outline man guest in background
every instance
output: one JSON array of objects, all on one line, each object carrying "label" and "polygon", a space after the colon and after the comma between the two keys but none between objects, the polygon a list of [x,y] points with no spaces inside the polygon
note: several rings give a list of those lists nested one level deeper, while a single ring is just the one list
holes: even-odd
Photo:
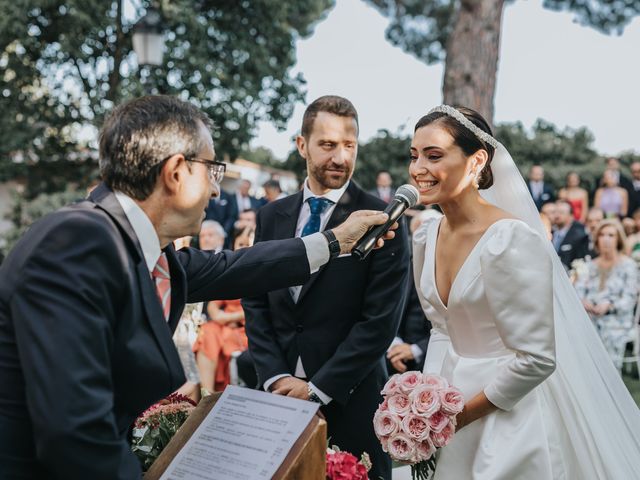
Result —
[{"label": "man guest in background", "polygon": [[571,269],[571,263],[576,259],[581,259],[588,255],[589,251],[589,237],[583,224],[574,220],[572,206],[567,200],[558,200],[556,203],[555,224],[555,228],[552,239],[553,245],[563,264],[567,269]]},{"label": "man guest in background", "polygon": [[[409,266],[408,244],[405,230],[401,225],[394,240],[362,261],[351,255],[341,257],[297,287],[279,289],[268,294],[243,299],[250,350],[256,366],[260,386],[274,393],[318,402],[327,420],[331,443],[358,456],[365,451],[371,456],[373,468],[369,473],[370,478],[390,478],[390,459],[383,451],[374,433],[372,419],[381,398],[380,393],[388,376],[383,356],[395,335],[404,306],[402,295],[407,281]],[[348,100],[337,96],[324,96],[315,101],[305,110],[301,132],[296,141],[298,152],[306,161],[308,175],[301,192],[265,206],[258,212],[256,241],[302,237],[335,226],[357,209],[384,209],[385,203],[361,190],[351,178],[356,163],[358,123],[356,110]]]},{"label": "man guest in background", "polygon": [[220,194],[210,200],[206,210],[206,214],[205,219],[218,222],[223,228],[225,232],[225,248],[229,248],[231,236],[233,232],[234,224],[237,219],[238,215],[235,198],[220,188]]},{"label": "man guest in background", "polygon": [[529,176],[528,187],[538,211],[541,211],[542,204],[555,201],[555,194],[552,186],[544,181],[544,168],[540,165],[533,165],[530,170]]},{"label": "man guest in background", "polygon": [[371,193],[382,200],[386,203],[389,203],[395,194],[395,190],[392,186],[392,178],[390,172],[385,170],[382,170],[377,173],[376,180],[376,187]]},{"label": "man guest in background", "polygon": [[218,222],[211,220],[204,220],[202,223],[198,237],[198,242],[200,250],[211,250],[217,253],[222,250],[225,242],[226,234],[223,228]]},{"label": "man guest in background", "polygon": [[[217,162],[207,116],[188,103],[166,96],[147,96],[117,107],[106,120],[100,135],[100,170],[103,181],[85,201],[68,206],[34,223],[9,253],[0,270],[0,479],[62,479],[129,480],[142,478],[140,465],[127,440],[133,421],[142,411],[185,384],[184,371],[171,337],[186,303],[262,294],[270,289],[305,283],[313,272],[330,259],[333,235],[320,233],[303,238],[269,242],[239,251],[217,253],[190,248],[174,251],[173,240],[198,233],[210,197],[218,195],[226,164]],[[332,231],[343,254],[372,224],[385,222],[386,215],[360,212]]]},{"label": "man guest in background", "polygon": [[236,212],[240,213],[249,210],[257,210],[261,206],[261,202],[250,194],[252,183],[248,180],[244,179],[240,181],[240,182],[236,190],[235,196],[236,208]]}]

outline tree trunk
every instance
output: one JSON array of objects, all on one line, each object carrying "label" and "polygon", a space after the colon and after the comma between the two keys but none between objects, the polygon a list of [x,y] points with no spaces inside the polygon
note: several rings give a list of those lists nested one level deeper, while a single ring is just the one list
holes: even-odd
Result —
[{"label": "tree trunk", "polygon": [[470,107],[482,114],[489,123],[493,123],[494,100],[500,43],[501,22],[504,0],[462,0],[460,8],[454,21],[454,26],[447,43],[443,87],[444,104]]}]

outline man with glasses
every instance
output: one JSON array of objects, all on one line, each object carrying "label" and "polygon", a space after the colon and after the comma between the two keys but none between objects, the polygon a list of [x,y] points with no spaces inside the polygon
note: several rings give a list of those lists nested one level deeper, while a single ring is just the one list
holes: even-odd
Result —
[{"label": "man with glasses", "polygon": [[383,223],[387,216],[378,212],[358,212],[328,234],[318,233],[307,237],[270,242],[240,251],[217,253],[188,248],[176,252],[171,244],[176,238],[198,234],[209,199],[219,194],[225,164],[217,162],[207,116],[188,103],[165,96],[148,96],[117,107],[107,119],[100,134],[100,168],[103,181],[85,201],[61,209],[34,224],[8,255],[0,270],[0,478],[42,479],[46,478],[141,479],[140,466],[127,441],[133,421],[143,410],[183,385],[186,379],[171,337],[186,302],[237,298],[304,283],[320,266],[341,253],[347,253],[370,226]]}]

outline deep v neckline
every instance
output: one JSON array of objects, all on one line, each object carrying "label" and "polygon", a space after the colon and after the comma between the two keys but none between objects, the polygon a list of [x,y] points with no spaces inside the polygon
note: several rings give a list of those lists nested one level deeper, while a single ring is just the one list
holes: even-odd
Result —
[{"label": "deep v neckline", "polygon": [[494,226],[501,222],[515,219],[509,218],[502,218],[493,223],[487,228],[476,242],[467,255],[453,278],[449,289],[449,293],[446,305],[443,301],[438,288],[436,277],[436,252],[439,239],[440,226],[443,218],[442,216],[435,225],[435,238],[433,243],[434,247],[433,249],[429,249],[431,252],[431,271],[433,286],[436,298],[442,307],[447,311],[451,302],[452,295],[458,279],[471,258],[479,248]]}]

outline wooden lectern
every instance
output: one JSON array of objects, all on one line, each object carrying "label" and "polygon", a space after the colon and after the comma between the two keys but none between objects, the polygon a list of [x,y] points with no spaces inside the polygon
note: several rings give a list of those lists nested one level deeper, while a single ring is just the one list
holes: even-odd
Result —
[{"label": "wooden lectern", "polygon": [[[326,480],[326,470],[327,426],[325,421],[316,415],[302,433],[272,478],[274,480]],[[222,393],[215,393],[202,399],[191,414],[144,476],[144,480],[159,480],[173,459],[186,443],[213,407]],[[212,480],[216,477],[214,471],[213,473]]]}]

